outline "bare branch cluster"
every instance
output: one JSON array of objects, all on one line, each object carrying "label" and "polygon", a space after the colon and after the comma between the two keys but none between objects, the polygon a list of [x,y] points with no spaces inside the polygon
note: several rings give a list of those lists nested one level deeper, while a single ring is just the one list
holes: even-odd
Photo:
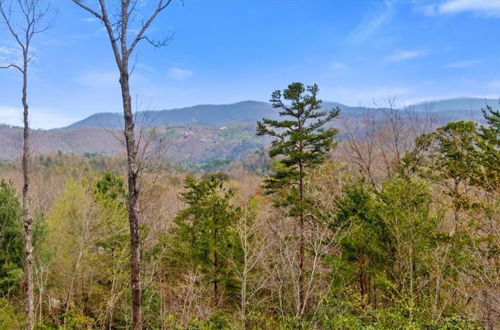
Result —
[{"label": "bare branch cluster", "polygon": [[14,68],[23,73],[26,71],[26,66],[32,60],[34,56],[30,52],[30,47],[34,36],[46,31],[51,27],[51,23],[45,23],[45,20],[51,11],[51,6],[47,1],[39,0],[9,0],[11,1],[2,0],[0,3],[0,23],[6,26],[8,31],[14,39],[22,52],[23,58],[23,62],[26,62],[26,65],[21,65],[14,63],[10,63],[0,67],[2,69]]},{"label": "bare branch cluster", "polygon": [[112,45],[113,51],[119,65],[132,54],[138,44],[143,40],[155,47],[163,47],[168,45],[173,38],[173,35],[168,35],[161,39],[155,39],[145,34],[157,16],[171,4],[174,0],[157,0],[156,4],[147,18],[142,20],[133,39],[128,43],[127,36],[134,29],[130,29],[130,25],[136,20],[136,14],[140,0],[125,0],[121,1],[121,7],[120,12],[111,14],[105,0],[98,0],[98,8],[93,8],[83,0],[72,0],[76,5],[85,10],[104,24],[108,35]]}]

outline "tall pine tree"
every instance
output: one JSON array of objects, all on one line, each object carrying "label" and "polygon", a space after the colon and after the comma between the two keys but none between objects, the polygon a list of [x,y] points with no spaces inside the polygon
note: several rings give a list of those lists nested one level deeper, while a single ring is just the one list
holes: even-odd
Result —
[{"label": "tall pine tree", "polygon": [[278,205],[289,208],[291,216],[298,218],[299,237],[298,260],[298,298],[297,315],[301,317],[304,312],[304,295],[305,243],[304,230],[306,218],[307,199],[305,195],[305,179],[308,169],[318,166],[324,161],[338,131],[334,128],[323,128],[326,124],[338,116],[341,110],[337,108],[326,111],[321,109],[322,101],[317,98],[319,87],[315,85],[305,87],[302,83],[294,82],[283,91],[277,90],[273,93],[270,101],[273,107],[279,110],[279,114],[282,120],[265,119],[257,123],[257,135],[268,135],[275,138],[272,143],[269,154],[271,158],[276,158],[278,162],[273,174],[269,175],[265,180],[265,187],[269,193],[281,193]]}]

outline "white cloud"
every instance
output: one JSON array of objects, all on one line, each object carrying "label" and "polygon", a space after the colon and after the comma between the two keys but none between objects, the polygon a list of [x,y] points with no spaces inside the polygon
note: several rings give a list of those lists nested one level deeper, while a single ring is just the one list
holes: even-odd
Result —
[{"label": "white cloud", "polygon": [[411,59],[423,56],[425,53],[424,51],[414,50],[400,50],[402,51],[398,51],[387,57],[385,58],[388,60],[392,62],[397,62]]},{"label": "white cloud", "polygon": [[3,65],[16,64],[20,64],[22,60],[22,54],[20,50],[16,47],[12,47],[0,46],[0,65],[5,66]]},{"label": "white cloud", "polygon": [[15,55],[19,54],[19,52],[17,48],[8,47],[2,46],[0,46],[0,54],[7,55]]},{"label": "white cloud", "polygon": [[479,61],[475,60],[465,60],[463,61],[452,62],[447,64],[446,63],[443,67],[445,68],[452,69],[462,69],[469,68],[475,66],[480,63]]},{"label": "white cloud", "polygon": [[193,72],[189,70],[182,69],[177,67],[173,67],[168,70],[168,75],[172,78],[178,80],[185,80],[189,78],[193,75]]},{"label": "white cloud", "polygon": [[415,7],[415,11],[418,12],[419,12],[426,16],[434,16],[438,14],[438,5],[436,4],[431,4],[429,5],[423,5],[425,6],[418,5]]},{"label": "white cloud", "polygon": [[383,12],[375,16],[367,17],[364,18],[361,23],[356,26],[349,36],[351,42],[357,43],[361,43],[365,41],[376,31],[392,16],[393,12],[393,6],[396,1],[384,0],[385,7]]},{"label": "white cloud", "polygon": [[93,31],[93,32],[88,33],[76,34],[71,36],[71,38],[76,39],[85,39],[97,37],[104,37],[107,35],[106,28],[103,26],[101,26]]},{"label": "white cloud", "polygon": [[3,124],[13,125],[20,126],[22,123],[22,111],[21,109],[11,108],[13,107],[0,106],[0,123]]},{"label": "white cloud", "polygon": [[482,16],[489,17],[500,17],[500,0],[448,0],[442,3],[427,5],[420,8],[423,14],[429,16],[440,15],[447,15],[458,14],[466,12],[473,12]]},{"label": "white cloud", "polygon": [[[76,121],[76,118],[63,116],[50,109],[38,108],[30,108],[30,127],[34,129],[48,129],[62,127],[66,126]],[[0,124],[4,124],[16,126],[22,126],[22,109],[5,106],[0,105]]]},{"label": "white cloud", "polygon": [[94,70],[85,72],[76,77],[75,82],[84,87],[93,88],[100,88],[113,87],[117,86],[119,80],[119,76],[117,72],[112,70]]},{"label": "white cloud", "polygon": [[331,71],[339,71],[343,70],[347,68],[347,65],[341,62],[333,61],[334,62],[330,62],[328,66]]},{"label": "white cloud", "polygon": [[89,18],[84,18],[83,21],[91,23],[96,22],[99,20],[95,17],[87,17]]}]

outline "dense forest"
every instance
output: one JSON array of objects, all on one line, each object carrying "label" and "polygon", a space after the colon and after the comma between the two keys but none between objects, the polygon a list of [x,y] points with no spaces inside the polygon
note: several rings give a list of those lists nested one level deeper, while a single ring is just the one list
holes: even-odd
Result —
[{"label": "dense forest", "polygon": [[[317,97],[318,87],[293,83],[283,92],[274,92],[272,102],[283,119],[259,121],[257,134],[274,135],[266,160],[226,165],[224,172],[192,174],[178,171],[161,162],[147,159],[140,180],[140,230],[143,327],[158,329],[495,329],[499,316],[499,272],[498,257],[500,112],[485,108],[486,125],[460,121],[430,130],[432,119],[397,110],[385,113],[382,119],[370,120],[370,113],[350,130],[349,139],[337,141],[335,128],[321,129],[328,121],[341,121],[338,110],[323,111]],[[43,329],[129,328],[131,323],[129,277],[129,237],[127,215],[126,162],[123,158],[55,154],[33,158],[32,206],[34,217],[34,281],[36,328]],[[1,267],[0,328],[13,329],[22,327],[24,321],[22,209],[19,202],[20,170],[14,162],[0,166]]]},{"label": "dense forest", "polygon": [[157,128],[139,125],[130,86],[137,60],[134,50],[141,42],[157,48],[168,46],[171,36],[156,40],[146,34],[155,19],[170,6],[173,0],[71,1],[74,5],[101,26],[115,61],[123,109],[122,155],[53,153],[41,154],[32,151],[37,134],[30,126],[30,75],[33,56],[33,41],[51,27],[52,8],[43,0],[0,0],[0,23],[18,49],[16,61],[0,66],[19,73],[23,125],[19,160],[0,162],[0,329],[460,329],[498,329],[500,316],[499,220],[500,216],[500,111],[485,105],[482,121],[454,121],[441,125],[431,111],[413,111],[390,106],[376,110],[366,109],[356,117],[343,117],[340,109],[330,102],[321,102],[319,86],[293,82],[271,93],[270,102],[275,115],[252,124],[251,132],[267,145],[248,157],[234,161],[222,159],[186,170],[166,161],[170,135],[156,136]]}]

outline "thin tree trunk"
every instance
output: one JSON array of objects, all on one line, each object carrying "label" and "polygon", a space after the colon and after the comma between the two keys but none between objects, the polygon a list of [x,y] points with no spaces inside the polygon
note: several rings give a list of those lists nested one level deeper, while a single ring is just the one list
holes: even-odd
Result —
[{"label": "thin tree trunk", "polygon": [[[217,307],[219,302],[218,285],[219,270],[218,253],[217,246],[218,232],[216,228],[214,231],[213,239],[214,237],[214,244],[215,248],[214,255],[214,277],[215,275],[213,290],[213,295],[214,293],[213,299],[213,303],[214,307]],[[215,220],[215,223],[217,223],[217,220]]]},{"label": "thin tree trunk", "polygon": [[361,250],[361,254],[358,262],[359,262],[360,273],[359,276],[360,293],[362,300],[362,305],[366,307],[366,297],[367,289],[366,280],[365,267],[365,263],[366,263],[364,254],[364,250],[363,247]]},{"label": "thin tree trunk", "polygon": [[120,70],[120,82],[122,95],[125,127],[124,132],[126,143],[127,154],[128,194],[128,214],[130,230],[130,251],[132,302],[132,325],[133,329],[142,329],[141,307],[142,303],[141,297],[140,272],[140,239],[139,234],[138,201],[139,191],[137,186],[138,172],[137,155],[134,131],[134,124],[129,83],[128,59],[124,55]]},{"label": "thin tree trunk", "polygon": [[245,330],[247,329],[247,310],[246,312],[247,306],[247,300],[246,296],[247,284],[247,278],[246,273],[243,277],[242,285],[241,290],[241,304],[242,324],[242,328]]},{"label": "thin tree trunk", "polygon": [[213,299],[214,299],[213,303],[216,308],[218,304],[218,254],[216,250],[215,252],[215,272],[214,289],[214,295]]},{"label": "thin tree trunk", "polygon": [[305,252],[304,223],[304,212],[303,208],[304,196],[303,170],[302,162],[300,162],[299,169],[299,180],[300,202],[300,210],[299,229],[300,233],[299,246],[299,266],[298,283],[299,297],[298,316],[302,316],[304,309],[305,311],[304,304],[304,264]]},{"label": "thin tree trunk", "polygon": [[142,329],[141,307],[142,303],[142,292],[140,282],[140,244],[138,210],[138,203],[139,191],[137,182],[139,174],[139,166],[137,156],[137,147],[134,134],[134,120],[132,110],[129,81],[130,74],[128,61],[136,46],[141,40],[145,40],[157,47],[165,46],[167,42],[154,43],[144,35],[157,16],[171,4],[173,0],[157,0],[157,5],[148,18],[142,17],[136,21],[143,21],[132,43],[127,44],[127,36],[130,30],[129,20],[134,21],[134,13],[137,9],[136,1],[121,0],[121,14],[109,16],[106,6],[106,0],[99,0],[99,9],[93,9],[85,4],[82,0],[72,0],[76,5],[90,13],[102,22],[107,32],[115,59],[120,72],[120,80],[124,117],[124,133],[126,142],[127,156],[128,200],[127,204],[130,230],[130,249],[132,304],[132,329]]},{"label": "thin tree trunk", "polygon": [[24,249],[25,254],[26,308],[27,319],[26,322],[26,329],[30,330],[34,329],[34,321],[35,317],[34,310],[33,270],[33,255],[32,232],[32,223],[33,221],[30,215],[29,202],[29,186],[30,182],[29,173],[30,147],[29,108],[27,101],[27,91],[28,77],[27,73],[28,67],[28,54],[26,48],[23,53],[24,62],[23,65],[23,82],[22,93],[23,115],[23,121],[24,125],[23,132],[23,144],[22,165],[23,179],[22,202],[24,229]]},{"label": "thin tree trunk", "polygon": [[243,246],[243,253],[244,251],[243,258],[244,258],[243,265],[242,279],[241,290],[241,306],[242,328],[245,330],[247,329],[247,280],[248,268],[247,270],[248,262],[248,247],[247,224],[248,220],[245,215],[244,221]]}]

